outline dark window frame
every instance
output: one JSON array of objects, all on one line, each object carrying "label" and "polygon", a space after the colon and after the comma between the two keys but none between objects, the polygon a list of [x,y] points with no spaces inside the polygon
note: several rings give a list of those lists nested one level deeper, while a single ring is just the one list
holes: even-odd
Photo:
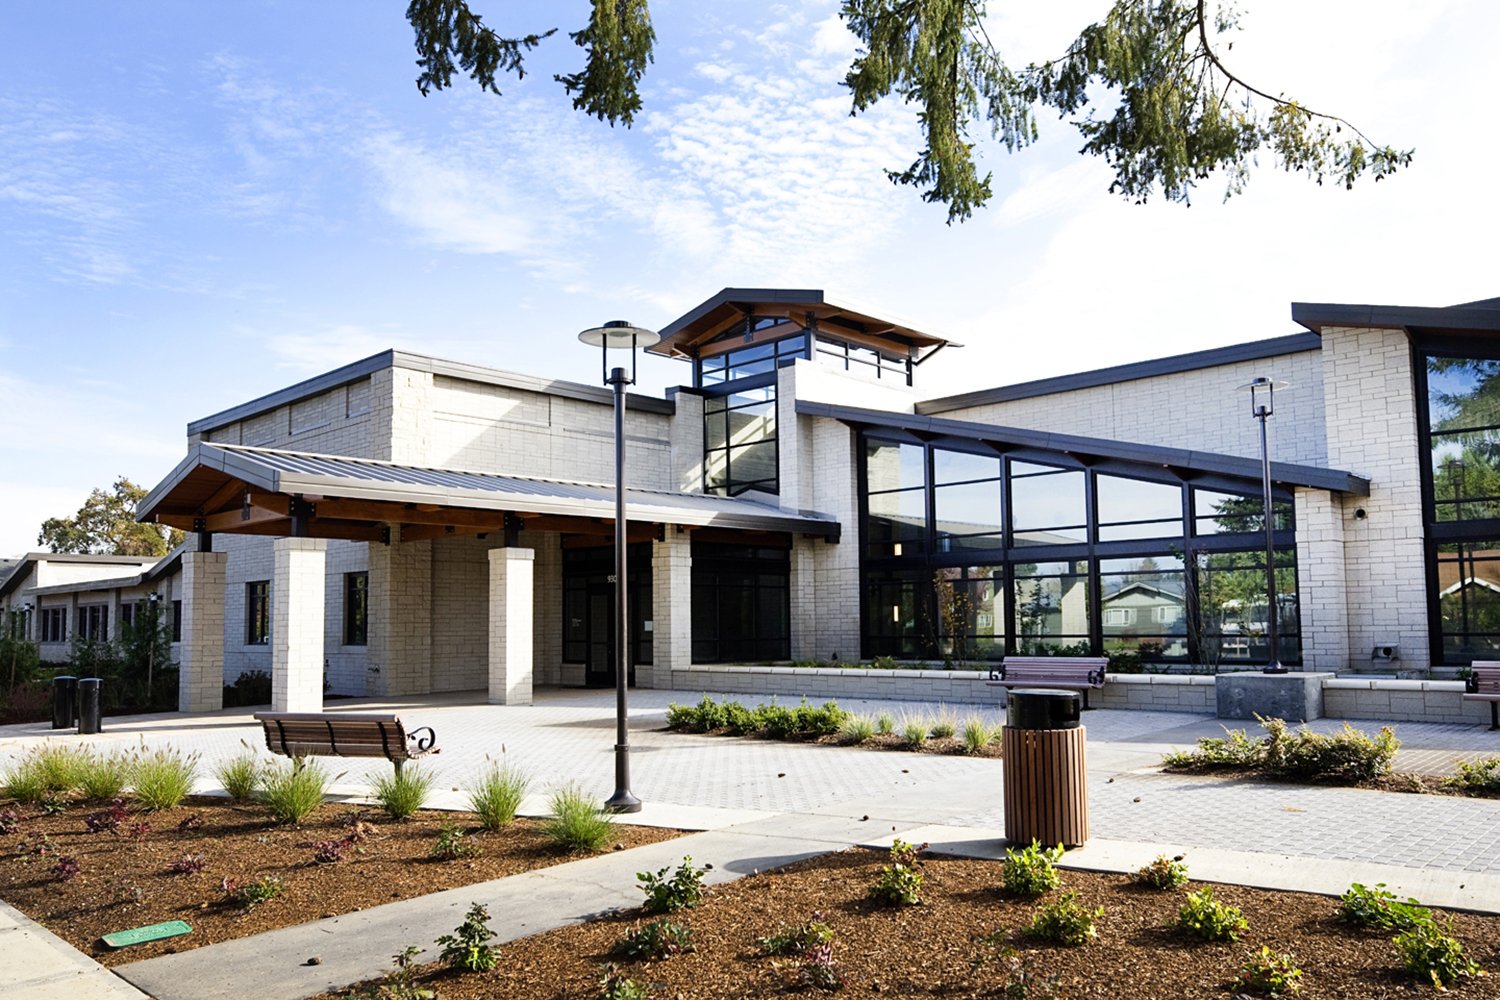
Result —
[{"label": "dark window frame", "polygon": [[182,641],[183,628],[182,601],[179,599],[171,601],[171,623],[172,637],[171,641],[175,643]]},{"label": "dark window frame", "polygon": [[344,625],[342,646],[364,647],[368,645],[369,608],[368,595],[368,571],[344,573]]},{"label": "dark window frame", "polygon": [[245,605],[245,645],[269,645],[271,632],[270,580],[247,581],[245,585],[246,600]]},{"label": "dark window frame", "polygon": [[62,605],[39,608],[40,614],[38,626],[39,643],[53,643],[64,642],[68,641],[67,620],[67,608]]}]

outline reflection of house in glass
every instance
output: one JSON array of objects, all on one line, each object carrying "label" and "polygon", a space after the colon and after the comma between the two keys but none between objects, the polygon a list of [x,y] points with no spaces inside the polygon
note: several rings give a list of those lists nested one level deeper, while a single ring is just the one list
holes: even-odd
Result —
[{"label": "reflection of house in glass", "polygon": [[1102,623],[1106,649],[1135,649],[1147,657],[1178,659],[1187,656],[1186,603],[1183,582],[1178,580],[1106,579],[1102,586]]}]

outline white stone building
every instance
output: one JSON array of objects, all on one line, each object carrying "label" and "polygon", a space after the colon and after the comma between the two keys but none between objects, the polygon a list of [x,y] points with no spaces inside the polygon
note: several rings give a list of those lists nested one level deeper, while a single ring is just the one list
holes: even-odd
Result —
[{"label": "white stone building", "polygon": [[[1137,652],[1146,661],[1227,665],[1266,662],[1268,618],[1276,608],[1283,661],[1305,670],[1368,670],[1374,648],[1392,647],[1403,670],[1448,669],[1500,654],[1500,348],[1500,300],[1439,309],[1294,304],[1298,335],[937,399],[921,394],[922,365],[962,363],[957,344],[804,290],[726,289],[666,327],[656,352],[683,360],[683,385],[662,397],[628,396],[629,652],[637,685],[666,687],[693,663],[1001,657],[1007,651]],[[139,517],[190,531],[188,544],[161,561],[31,554],[0,580],[0,608],[27,609],[26,629],[57,660],[77,634],[106,635],[149,592],[173,603],[183,710],[218,708],[223,685],[249,670],[270,672],[278,710],[316,710],[325,692],[383,696],[486,689],[491,702],[528,702],[533,684],[610,684],[612,676],[613,423],[609,391],[390,350],[188,425],[188,456],[140,507]],[[1239,387],[1257,376],[1287,381],[1270,420],[1278,597],[1267,600],[1258,426]]]}]

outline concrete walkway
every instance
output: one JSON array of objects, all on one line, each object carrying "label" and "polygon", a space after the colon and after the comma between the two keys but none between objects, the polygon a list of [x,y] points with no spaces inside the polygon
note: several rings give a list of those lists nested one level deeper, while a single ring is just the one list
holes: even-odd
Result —
[{"label": "concrete walkway", "polygon": [[[943,853],[992,858],[1001,854],[1000,761],[719,738],[660,732],[667,703],[699,700],[688,692],[639,691],[632,694],[635,790],[649,805],[633,822],[703,831],[692,836],[119,967],[117,973],[161,1000],[233,996],[252,978],[266,1000],[293,1000],[381,974],[393,954],[411,943],[435,952],[432,939],[456,926],[471,901],[487,902],[502,943],[640,902],[634,873],[676,864],[684,854],[714,865],[713,882],[858,844],[885,846],[895,834]],[[1500,802],[1160,775],[1160,753],[1223,731],[1209,716],[1099,710],[1087,714],[1093,842],[1067,856],[1068,867],[1125,872],[1161,853],[1187,852],[1194,878],[1338,894],[1352,881],[1381,882],[1434,906],[1481,910],[1500,907]],[[613,698],[611,692],[547,691],[532,707],[478,706],[465,694],[394,702],[334,702],[329,710],[398,710],[411,725],[433,725],[445,752],[432,763],[445,788],[453,789],[486,760],[503,755],[553,783],[574,782],[602,796],[610,791]],[[165,744],[203,754],[205,765],[259,744],[259,730],[244,711],[108,721],[109,732],[87,740],[100,745]],[[1500,753],[1500,736],[1477,727],[1397,724],[1397,735],[1434,770],[1449,770],[1458,759]],[[340,793],[361,798],[367,778],[389,764],[339,760]],[[0,762],[51,734],[41,727],[0,729]],[[943,712],[942,706],[868,702],[844,706],[866,713]],[[994,706],[951,706],[955,716],[976,712],[999,722]],[[434,805],[461,808],[463,795],[446,790]],[[523,812],[544,812],[543,795],[529,797]]]}]

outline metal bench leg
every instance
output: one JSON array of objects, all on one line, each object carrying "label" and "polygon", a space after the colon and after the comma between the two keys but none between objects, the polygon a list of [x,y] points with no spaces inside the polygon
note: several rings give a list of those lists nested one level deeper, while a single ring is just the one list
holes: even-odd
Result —
[{"label": "metal bench leg", "polygon": [[1500,701],[1491,700],[1490,702],[1491,708],[1492,722],[1491,731],[1500,730]]},{"label": "metal bench leg", "polygon": [[394,764],[395,775],[398,780],[401,777],[404,760],[398,758],[392,760],[393,766]]}]

